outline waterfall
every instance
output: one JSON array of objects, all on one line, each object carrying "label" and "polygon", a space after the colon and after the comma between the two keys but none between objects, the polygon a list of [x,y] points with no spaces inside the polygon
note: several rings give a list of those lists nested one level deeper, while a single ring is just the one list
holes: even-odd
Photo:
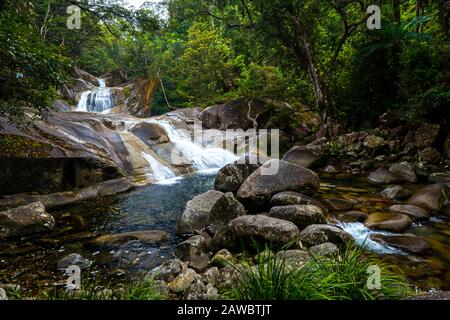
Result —
[{"label": "waterfall", "polygon": [[156,181],[161,181],[176,177],[175,176],[175,174],[169,167],[165,166],[154,158],[154,157],[149,154],[145,152],[142,152],[142,155],[144,158],[149,164],[153,172],[153,176]]},{"label": "waterfall", "polygon": [[219,169],[227,164],[237,160],[239,157],[225,149],[214,147],[205,147],[192,141],[191,135],[178,130],[168,121],[162,120],[152,121],[156,123],[164,129],[174,146],[182,156],[183,160],[189,162],[196,170],[201,171],[211,169]]},{"label": "waterfall", "polygon": [[114,99],[111,88],[106,87],[105,79],[98,79],[99,84],[98,88],[94,90],[90,90],[83,92],[79,101],[76,111],[83,112],[109,113],[112,108],[114,108]]}]

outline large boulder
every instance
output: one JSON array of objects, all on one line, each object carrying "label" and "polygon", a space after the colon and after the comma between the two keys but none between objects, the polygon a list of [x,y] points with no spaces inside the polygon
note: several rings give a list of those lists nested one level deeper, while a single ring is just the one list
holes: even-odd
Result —
[{"label": "large boulder", "polygon": [[252,244],[255,241],[262,241],[277,246],[282,246],[298,240],[300,232],[297,226],[292,222],[262,215],[245,215],[237,218],[233,220],[219,233],[214,236],[214,241],[218,246],[232,249],[238,247],[242,241]]},{"label": "large boulder", "polygon": [[231,101],[223,105],[212,106],[204,110],[199,116],[200,119],[204,127],[211,129],[218,129],[222,130],[231,129],[239,129],[246,130],[254,127],[254,121],[258,123],[258,128],[262,127],[270,118],[270,105],[261,100],[255,99],[244,98]]},{"label": "large boulder", "polygon": [[192,200],[188,201],[180,219],[177,224],[176,228],[176,232],[180,234],[192,234],[196,230],[200,230],[207,226],[209,219],[210,213],[213,207],[216,203],[224,194],[223,192],[212,190],[195,197]]},{"label": "large boulder", "polygon": [[287,220],[292,222],[301,230],[312,224],[322,224],[326,223],[326,220],[324,212],[321,208],[314,205],[307,204],[305,205],[298,205],[280,206],[272,207],[269,212],[268,216],[280,219]]},{"label": "large boulder", "polygon": [[304,245],[308,248],[326,243],[332,243],[341,248],[345,247],[349,243],[353,242],[353,238],[347,233],[341,229],[337,227],[329,225],[318,224],[314,224],[309,226],[302,231],[300,235],[300,239]]},{"label": "large boulder", "polygon": [[444,204],[446,200],[448,193],[448,187],[444,184],[434,184],[425,187],[414,193],[412,197],[408,199],[407,203],[424,209],[432,212],[433,213],[438,213],[441,208]]},{"label": "large boulder", "polygon": [[373,183],[378,184],[389,184],[400,183],[402,180],[395,174],[387,170],[386,168],[381,167],[375,171],[370,173],[368,177],[368,180]]},{"label": "large boulder", "polygon": [[283,158],[283,160],[299,165],[306,168],[312,168],[319,167],[325,164],[324,162],[327,152],[327,148],[322,145],[306,145],[304,146],[298,146],[294,147],[287,152]]},{"label": "large boulder", "polygon": [[298,205],[309,204],[314,205],[323,209],[326,209],[324,205],[319,201],[303,194],[297,192],[291,191],[285,191],[276,194],[271,198],[270,203],[271,206],[277,206]]},{"label": "large boulder", "polygon": [[260,163],[256,164],[246,163],[240,163],[237,161],[227,165],[220,169],[215,179],[215,189],[219,191],[226,192],[231,192],[236,193],[240,187],[244,182],[254,171],[260,167]]},{"label": "large boulder", "polygon": [[410,217],[413,221],[420,221],[427,220],[431,217],[430,216],[427,211],[419,207],[418,207],[411,205],[393,205],[389,207],[390,212],[405,214]]},{"label": "large boulder", "polygon": [[368,218],[364,222],[365,226],[371,229],[381,230],[393,232],[400,233],[404,232],[409,229],[412,224],[412,220],[408,216],[404,214],[388,212],[376,212],[370,214]]},{"label": "large boulder", "polygon": [[46,212],[44,205],[40,201],[27,205],[1,212],[0,213],[0,239],[14,237],[25,236],[48,231],[53,230],[55,226],[55,221],[53,217]]},{"label": "large boulder", "polygon": [[419,148],[424,148],[432,146],[432,145],[436,140],[438,136],[440,127],[438,124],[432,124],[424,123],[424,124],[420,126],[417,130],[415,134],[415,145]]},{"label": "large boulder", "polygon": [[389,169],[390,172],[399,177],[402,181],[403,182],[408,182],[413,183],[417,182],[417,177],[413,168],[408,162],[404,161],[403,162],[392,164]]},{"label": "large boulder", "polygon": [[250,210],[259,208],[268,205],[270,199],[274,194],[285,191],[295,191],[303,193],[314,193],[319,187],[319,179],[316,173],[308,169],[302,167],[282,160],[272,159],[260,167],[248,177],[239,189],[237,193],[237,198]]},{"label": "large boulder", "polygon": [[427,241],[427,240],[421,237],[416,236],[412,235],[392,235],[376,234],[372,234],[370,237],[371,239],[384,244],[410,252],[414,254],[425,254],[431,252],[431,247]]},{"label": "large boulder", "polygon": [[213,235],[219,231],[229,223],[233,219],[246,214],[246,211],[244,207],[240,202],[236,200],[234,196],[231,192],[228,192],[218,199],[212,208],[209,215],[207,228]]}]

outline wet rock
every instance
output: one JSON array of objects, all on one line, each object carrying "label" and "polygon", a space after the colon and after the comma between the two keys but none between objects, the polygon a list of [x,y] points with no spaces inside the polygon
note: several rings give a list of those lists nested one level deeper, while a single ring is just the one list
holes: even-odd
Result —
[{"label": "wet rock", "polygon": [[381,192],[381,194],[385,199],[392,200],[404,200],[410,197],[412,194],[410,191],[402,187],[397,185],[398,186],[389,187],[385,189]]},{"label": "wet rock", "polygon": [[132,240],[137,240],[145,242],[161,242],[166,241],[168,237],[166,232],[161,230],[149,230],[147,231],[138,231],[115,234],[102,235],[92,240],[90,243],[95,246],[113,246],[122,244]]},{"label": "wet rock", "polygon": [[308,251],[301,250],[295,249],[297,250],[284,250],[277,252],[276,256],[281,259],[283,259],[286,265],[292,267],[299,268],[302,266],[312,258],[308,252]]},{"label": "wet rock", "polygon": [[75,253],[69,255],[58,261],[57,265],[57,269],[60,270],[65,270],[70,266],[75,265],[79,267],[83,270],[83,269],[87,269],[91,266],[93,262],[90,260],[85,258],[79,254]]},{"label": "wet rock", "polygon": [[366,227],[372,229],[389,231],[399,233],[401,233],[409,229],[412,224],[412,220],[406,215],[398,213],[391,213],[378,212],[374,213],[371,213],[364,223]]},{"label": "wet rock", "polygon": [[201,235],[194,235],[188,239],[178,244],[175,250],[175,255],[183,261],[190,261],[194,257],[199,255],[203,252],[207,250],[207,243],[205,237]]},{"label": "wet rock", "polygon": [[417,177],[412,166],[408,163],[408,162],[404,161],[403,162],[392,164],[389,169],[390,173],[391,172],[402,180],[402,182],[408,182],[413,183],[417,182]]},{"label": "wet rock", "polygon": [[334,174],[338,173],[338,171],[335,166],[331,165],[326,166],[323,170],[325,172],[330,174]]},{"label": "wet rock", "polygon": [[309,204],[314,205],[323,209],[326,207],[319,201],[310,197],[297,192],[290,191],[286,191],[282,192],[276,194],[271,198],[270,203],[271,206],[277,206],[298,205]]},{"label": "wet rock", "polygon": [[240,245],[241,241],[248,242],[251,244],[255,241],[264,241],[275,246],[281,246],[292,242],[298,239],[300,232],[297,226],[292,222],[275,218],[269,217],[265,215],[245,215],[237,218],[231,221],[226,228],[214,236],[214,242],[217,244],[227,248],[234,248]]},{"label": "wet rock", "polygon": [[414,254],[425,254],[431,252],[431,247],[428,242],[424,238],[412,235],[390,235],[376,234],[372,234],[371,237],[372,240],[400,249],[405,250]]},{"label": "wet rock", "polygon": [[393,205],[389,207],[389,211],[393,212],[394,213],[400,213],[409,216],[412,221],[422,221],[427,220],[431,217],[430,216],[427,211],[419,207],[418,207],[411,205]]},{"label": "wet rock", "polygon": [[197,274],[193,269],[188,268],[182,273],[177,276],[172,282],[168,283],[168,287],[170,291],[176,293],[180,293],[188,289],[198,275]]},{"label": "wet rock", "polygon": [[337,246],[335,244],[331,243],[322,243],[324,244],[317,245],[309,248],[308,251],[312,257],[320,257],[322,256],[325,257],[337,256],[339,254],[339,250]]},{"label": "wet rock", "polygon": [[325,164],[325,156],[328,150],[324,145],[306,145],[302,146],[298,146],[294,147],[288,151],[282,159],[282,160],[290,162],[306,168],[316,168],[321,166]]},{"label": "wet rock", "polygon": [[0,239],[3,238],[25,236],[48,231],[53,230],[55,226],[54,218],[46,212],[44,205],[40,201],[27,205],[1,212],[0,213]]},{"label": "wet rock", "polygon": [[368,215],[367,213],[359,211],[349,211],[345,213],[343,213],[338,215],[338,219],[344,222],[349,222],[347,223],[356,222],[363,222],[367,219]]},{"label": "wet rock", "polygon": [[184,263],[180,260],[176,258],[174,259],[168,260],[164,262],[159,266],[155,268],[150,271],[150,274],[156,278],[156,279],[165,281],[166,282],[170,282],[174,280],[178,275],[184,272],[187,268],[186,264]]},{"label": "wet rock", "polygon": [[369,149],[379,149],[385,146],[386,145],[386,141],[382,138],[377,136],[371,135],[370,135],[365,138],[363,143],[364,147],[368,148]]},{"label": "wet rock", "polygon": [[0,301],[3,301],[8,300],[8,297],[5,290],[2,288],[0,288]]},{"label": "wet rock", "polygon": [[430,146],[434,143],[438,136],[440,127],[438,124],[433,124],[425,123],[418,128],[415,134],[415,145],[419,148],[425,148]]},{"label": "wet rock", "polygon": [[227,192],[218,199],[210,211],[208,221],[207,230],[213,234],[217,233],[219,231],[229,223],[233,219],[246,214],[246,211],[244,207],[240,202],[236,200],[232,192]]},{"label": "wet rock", "polygon": [[302,167],[282,160],[272,159],[264,164],[249,176],[239,189],[237,195],[238,200],[243,203],[246,208],[253,209],[258,209],[264,206],[268,205],[270,198],[277,193],[285,191],[294,191],[304,193],[313,193],[319,188],[319,179],[316,173],[308,169]]},{"label": "wet rock", "polygon": [[353,238],[347,233],[341,229],[337,227],[329,225],[322,225],[311,225],[302,231],[300,235],[300,239],[304,245],[305,245],[309,248],[318,245],[329,242],[334,244],[340,247],[344,247],[348,243],[352,242]]},{"label": "wet rock", "polygon": [[180,234],[193,234],[195,230],[201,230],[208,224],[209,218],[210,213],[213,207],[220,198],[224,195],[221,191],[212,190],[195,197],[192,200],[188,201],[180,219],[177,224],[176,228],[176,232]]},{"label": "wet rock", "polygon": [[422,161],[426,162],[430,164],[437,164],[439,163],[441,159],[441,155],[439,151],[432,147],[428,147],[418,152],[419,160]]},{"label": "wet rock", "polygon": [[420,207],[433,213],[438,213],[442,206],[443,206],[448,194],[448,189],[446,185],[442,184],[434,184],[425,187],[414,193],[412,197],[408,199],[407,203],[415,206]]},{"label": "wet rock", "polygon": [[221,249],[221,250],[217,252],[211,260],[211,264],[221,268],[231,265],[232,265],[236,262],[232,254],[226,249]]},{"label": "wet rock", "polygon": [[343,211],[350,210],[352,209],[354,205],[351,201],[339,198],[327,198],[329,199],[324,199],[321,201],[329,210],[336,211]]},{"label": "wet rock", "polygon": [[322,209],[314,205],[291,205],[287,206],[280,206],[272,207],[267,216],[276,218],[293,222],[297,227],[301,230],[312,224],[322,224],[326,223],[326,219],[324,213]]},{"label": "wet rock", "polygon": [[377,184],[391,184],[398,183],[402,181],[398,176],[393,173],[382,167],[369,174],[368,179],[371,182]]}]

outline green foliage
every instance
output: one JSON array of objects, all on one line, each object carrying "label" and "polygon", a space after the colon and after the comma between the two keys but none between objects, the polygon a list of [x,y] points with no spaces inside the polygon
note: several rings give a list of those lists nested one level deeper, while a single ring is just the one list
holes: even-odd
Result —
[{"label": "green foliage", "polygon": [[197,22],[188,30],[188,40],[184,51],[180,58],[178,70],[183,76],[183,80],[179,83],[178,88],[180,95],[186,98],[188,105],[199,104],[205,106],[223,100],[223,95],[231,90],[235,85],[235,67],[233,59],[233,53],[228,39],[221,37],[219,30],[213,29],[210,24]]},{"label": "green foliage", "polygon": [[[293,269],[282,259],[275,255],[261,256],[256,266],[244,265],[244,269],[233,285],[232,289],[224,293],[224,297],[248,300],[268,300],[272,299],[281,300],[364,300],[387,299],[400,299],[412,295],[412,291],[404,276],[392,273],[388,267],[378,261],[372,261],[363,256],[361,249],[350,247],[345,250],[338,256],[334,256],[329,258],[319,257],[314,258],[298,269]],[[371,289],[367,288],[368,268],[373,265],[379,266],[381,273],[381,289]]]}]

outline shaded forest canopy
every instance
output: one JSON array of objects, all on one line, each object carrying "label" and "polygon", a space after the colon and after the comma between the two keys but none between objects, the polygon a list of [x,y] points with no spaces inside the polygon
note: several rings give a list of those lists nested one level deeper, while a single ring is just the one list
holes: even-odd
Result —
[{"label": "shaded forest canopy", "polygon": [[[370,127],[376,124],[380,115],[390,110],[409,122],[434,121],[448,121],[450,100],[450,59],[449,22],[450,0],[393,0],[389,1],[325,0],[171,0],[157,3],[149,2],[138,10],[131,10],[120,0],[47,0],[41,1],[5,0],[0,5],[0,114],[18,122],[22,119],[24,108],[44,111],[56,96],[59,87],[70,80],[73,67],[79,67],[98,76],[119,68],[125,71],[130,80],[141,77],[159,82],[153,101],[153,114],[165,113],[171,107],[209,106],[241,97],[268,97],[295,105],[302,104],[321,112],[323,122],[337,118],[344,127]],[[373,3],[381,7],[382,29],[370,31],[366,25],[368,15],[365,9]],[[67,7],[77,5],[81,10],[81,30],[67,29]]]}]

